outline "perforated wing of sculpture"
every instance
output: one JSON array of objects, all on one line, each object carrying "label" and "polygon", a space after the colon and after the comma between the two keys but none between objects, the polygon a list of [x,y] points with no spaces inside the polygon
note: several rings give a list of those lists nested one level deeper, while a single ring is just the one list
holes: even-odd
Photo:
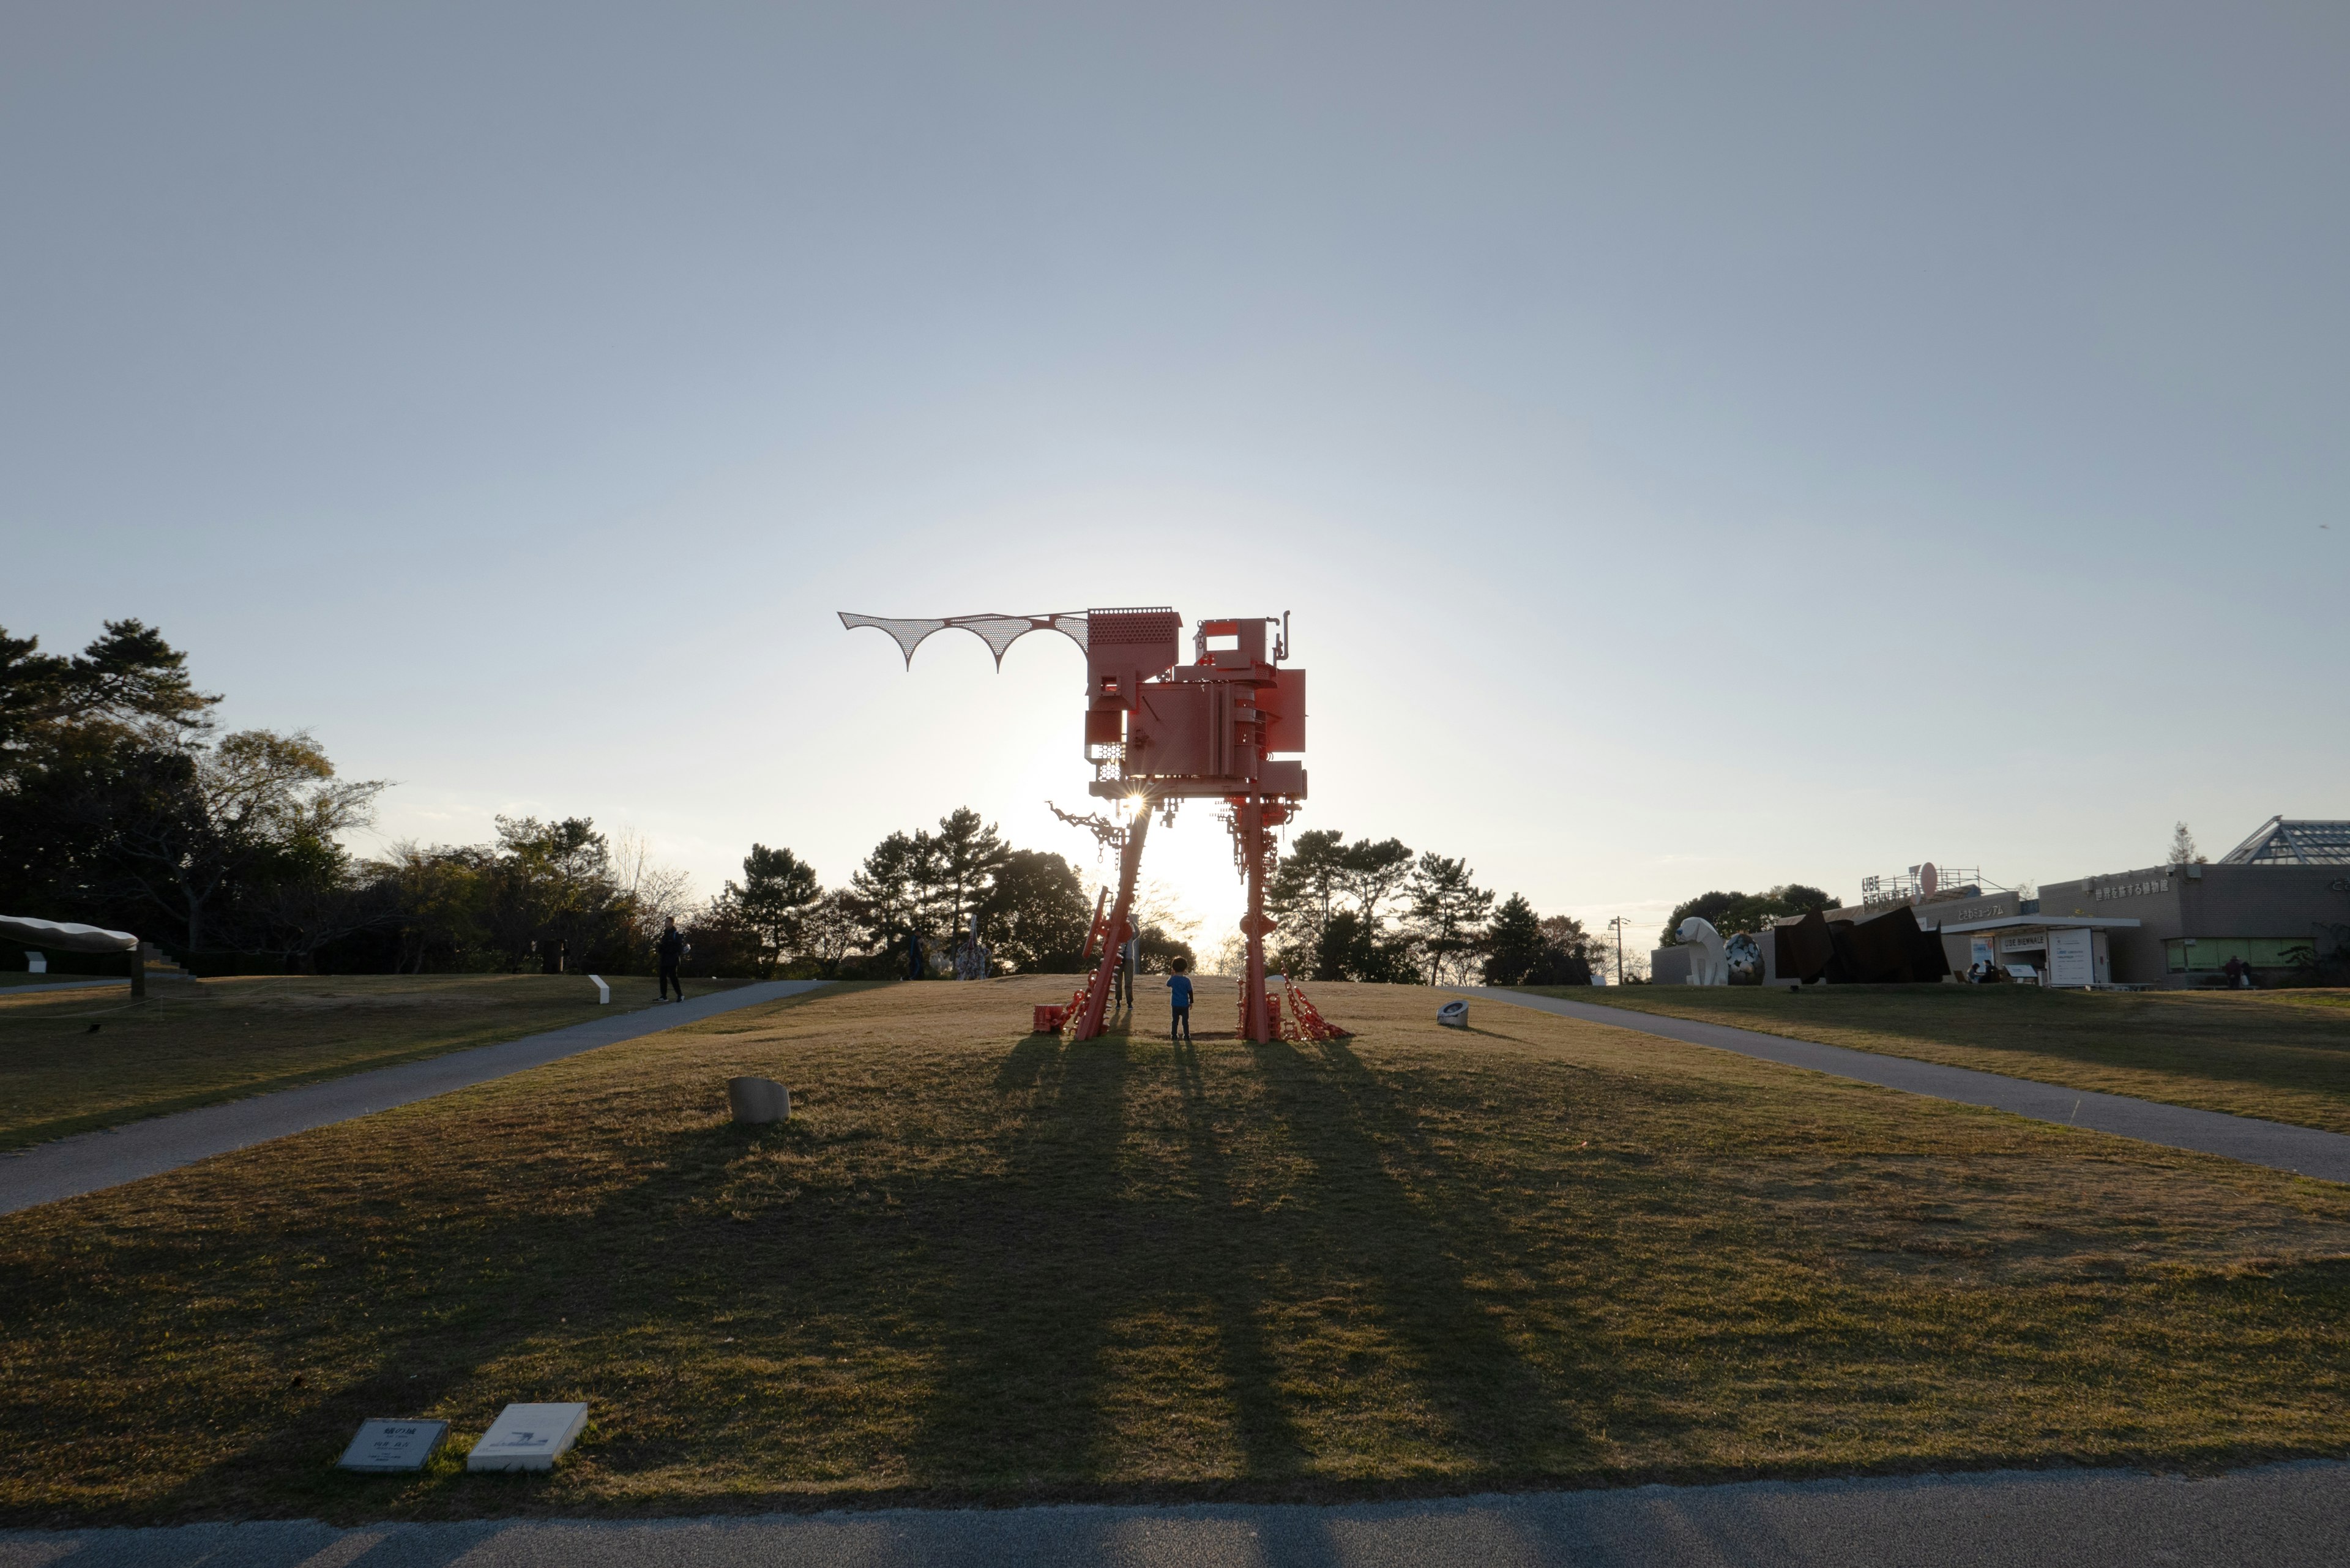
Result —
[{"label": "perforated wing of sculpture", "polygon": [[1009,615],[993,613],[928,618],[894,618],[837,611],[845,628],[872,627],[889,633],[901,649],[909,669],[914,650],[932,633],[950,628],[966,629],[977,636],[991,648],[998,669],[1011,644],[1031,631],[1054,630],[1070,638],[1082,651],[1087,648],[1087,618],[1085,612],[1058,612],[1038,615]]}]

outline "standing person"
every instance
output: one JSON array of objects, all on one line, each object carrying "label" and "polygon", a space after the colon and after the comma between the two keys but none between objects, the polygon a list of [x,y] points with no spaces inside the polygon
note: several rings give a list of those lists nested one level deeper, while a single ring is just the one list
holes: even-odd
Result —
[{"label": "standing person", "polygon": [[1133,1003],[1132,970],[1133,941],[1131,935],[1133,929],[1129,923],[1120,929],[1128,934],[1128,940],[1118,944],[1118,958],[1111,975],[1111,1010],[1116,1011],[1131,1011]]},{"label": "standing person", "polygon": [[673,986],[676,999],[680,1004],[685,1000],[679,968],[685,948],[684,939],[675,927],[674,916],[665,918],[663,929],[656,943],[660,989],[660,1000],[666,1001]]},{"label": "standing person", "polygon": [[1170,1025],[1170,1041],[1178,1039],[1186,1044],[1192,1043],[1189,1018],[1192,999],[1192,981],[1184,972],[1182,961],[1177,960],[1172,965],[1167,985],[1170,991],[1172,1012]]}]

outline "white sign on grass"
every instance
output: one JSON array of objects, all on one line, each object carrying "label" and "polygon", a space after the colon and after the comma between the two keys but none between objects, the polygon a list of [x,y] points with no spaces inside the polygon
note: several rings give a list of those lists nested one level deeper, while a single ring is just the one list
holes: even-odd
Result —
[{"label": "white sign on grass", "polygon": [[449,1428],[446,1421],[373,1418],[364,1422],[338,1463],[340,1469],[374,1472],[420,1470],[445,1439]]},{"label": "white sign on grass", "polygon": [[587,1422],[588,1407],[584,1402],[552,1404],[512,1404],[505,1407],[483,1438],[472,1449],[466,1464],[469,1471],[551,1469],[555,1460],[573,1446]]}]

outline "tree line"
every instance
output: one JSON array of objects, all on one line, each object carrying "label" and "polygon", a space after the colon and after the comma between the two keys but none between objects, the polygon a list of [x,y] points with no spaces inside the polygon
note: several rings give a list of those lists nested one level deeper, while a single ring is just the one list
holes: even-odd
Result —
[{"label": "tree line", "polygon": [[[194,687],[182,653],[138,620],[117,620],[76,657],[52,655],[0,628],[0,909],[131,930],[211,973],[261,970],[377,971],[573,970],[627,972],[645,967],[661,925],[672,918],[687,934],[694,972],[841,977],[907,972],[917,943],[932,969],[973,922],[997,972],[1077,969],[1095,909],[1078,871],[1059,855],[1015,848],[966,806],[928,829],[888,835],[843,887],[828,889],[792,850],[756,845],[717,897],[690,901],[682,875],[655,864],[639,843],[601,833],[590,818],[497,817],[494,841],[463,846],[398,844],[378,858],[354,857],[343,840],[369,823],[383,782],[346,780],[310,734],[252,729],[222,733],[213,714],[222,699]],[[1158,968],[1191,950],[1163,922],[1142,921],[1145,962]]]},{"label": "tree line", "polygon": [[[866,857],[844,886],[826,890],[812,867],[788,849],[754,845],[743,863],[743,881],[729,881],[687,929],[692,966],[732,965],[725,972],[785,973],[817,978],[876,978],[949,972],[957,946],[975,936],[989,973],[1074,972],[1081,969],[1097,904],[1076,868],[1059,854],[1014,847],[967,805],[939,818],[936,829],[890,833]],[[1194,954],[1170,919],[1145,908],[1137,921],[1140,961],[1146,970],[1162,972],[1177,961],[1191,966]]]},{"label": "tree line", "polygon": [[1489,984],[1587,984],[1598,957],[1600,941],[1571,916],[1541,917],[1521,894],[1496,904],[1494,892],[1478,886],[1466,861],[1429,851],[1416,853],[1397,838],[1348,840],[1339,830],[1302,831],[1275,864],[1267,884],[1267,908],[1275,923],[1268,949],[1269,966],[1300,978],[1440,984],[1476,975]]},{"label": "tree line", "polygon": [[1725,936],[1741,931],[1760,931],[1776,919],[1835,908],[1837,901],[1825,890],[1798,883],[1787,883],[1753,894],[1711,890],[1678,904],[1666,920],[1659,936],[1659,946],[1679,946],[1679,927],[1691,916],[1705,919]]},{"label": "tree line", "polygon": [[343,780],[309,734],[252,729],[219,735],[213,713],[221,699],[194,688],[180,652],[138,620],[117,620],[75,658],[42,654],[36,640],[0,633],[0,908],[127,929],[188,951],[236,950],[298,965],[372,918],[349,896],[356,870],[341,836],[367,821],[381,782]]},{"label": "tree line", "polygon": [[[994,973],[1078,970],[1096,904],[1079,871],[1059,854],[1014,847],[973,810],[960,806],[930,827],[889,834],[834,888],[789,848],[756,845],[714,898],[690,900],[683,877],[585,818],[497,817],[493,841],[462,846],[397,844],[379,857],[357,857],[343,841],[370,822],[382,781],[344,779],[312,735],[254,728],[222,734],[213,714],[222,699],[194,687],[183,654],[139,620],[119,620],[72,658],[0,630],[0,909],[132,930],[210,972],[264,970],[359,971],[641,970],[665,919],[687,933],[690,973],[849,978],[941,971],[960,939],[975,931]],[[1329,830],[1305,830],[1270,868],[1271,967],[1305,979],[1442,982],[1477,977],[1494,984],[1586,983],[1602,944],[1570,916],[1541,917],[1521,895],[1497,901],[1461,859]],[[1754,911],[1788,912],[1829,902],[1825,894],[1793,884],[1761,895],[1708,893],[1674,912],[1706,914],[1727,930]],[[1193,960],[1179,919],[1147,904],[1138,919],[1145,969]]]}]

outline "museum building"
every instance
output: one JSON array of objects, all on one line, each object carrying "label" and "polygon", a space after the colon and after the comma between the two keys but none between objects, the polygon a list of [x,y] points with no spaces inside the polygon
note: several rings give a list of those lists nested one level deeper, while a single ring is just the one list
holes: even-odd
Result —
[{"label": "museum building", "polygon": [[1987,890],[1970,881],[1944,890],[1928,866],[1885,898],[1867,898],[1860,908],[1827,911],[1828,920],[1865,920],[1907,902],[1922,928],[1939,937],[1953,975],[1964,975],[1978,961],[1989,961],[2059,987],[2106,985],[2187,988],[2210,984],[2234,958],[2262,974],[2282,976],[2313,962],[2350,956],[2350,821],[2287,820],[2279,815],[2215,862],[2162,866],[2043,885],[2036,891]]},{"label": "museum building", "polygon": [[2209,983],[2235,958],[2260,972],[2282,973],[2350,950],[2350,821],[2291,821],[2274,816],[2236,847],[2211,863],[2162,866],[2043,885],[2030,911],[2014,893],[1917,911],[1939,933],[1955,971],[1961,973],[1989,948],[2002,965],[2040,952],[2035,967],[2051,985],[2126,984],[2181,989]]}]

